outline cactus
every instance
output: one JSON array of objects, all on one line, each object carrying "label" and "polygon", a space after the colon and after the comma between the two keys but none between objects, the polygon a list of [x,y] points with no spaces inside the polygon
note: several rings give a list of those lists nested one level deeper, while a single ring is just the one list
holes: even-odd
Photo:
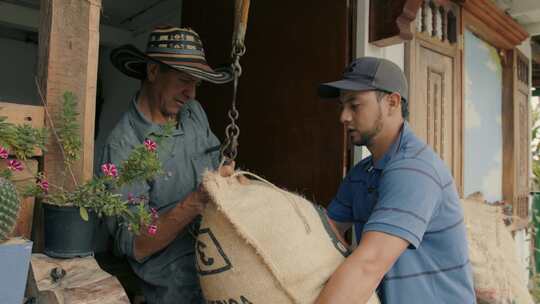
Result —
[{"label": "cactus", "polygon": [[7,239],[9,234],[11,233],[16,223],[17,217],[18,212],[20,207],[20,202],[15,186],[9,181],[5,179],[0,177],[0,243]]}]

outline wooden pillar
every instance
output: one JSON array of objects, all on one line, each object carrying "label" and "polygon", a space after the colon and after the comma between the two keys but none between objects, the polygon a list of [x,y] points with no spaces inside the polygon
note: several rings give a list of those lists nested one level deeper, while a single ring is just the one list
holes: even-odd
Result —
[{"label": "wooden pillar", "polygon": [[[39,52],[37,77],[42,94],[46,101],[49,112],[53,117],[59,113],[62,103],[62,95],[67,91],[73,92],[77,96],[79,117],[82,148],[80,159],[73,167],[75,177],[79,182],[91,178],[93,171],[94,132],[95,116],[95,106],[99,45],[99,29],[101,5],[101,0],[41,0],[41,13],[39,32]],[[44,159],[44,165],[43,170],[48,178],[56,183],[62,182],[64,165],[61,151],[55,139],[51,136]],[[35,240],[39,248],[39,235]],[[46,125],[51,127],[46,117]],[[70,177],[67,184],[72,185]]]},{"label": "wooden pillar", "polygon": [[530,90],[529,83],[529,59],[516,48],[507,52],[505,71],[504,75],[503,110],[503,199],[512,203],[514,215],[518,216],[524,221],[516,226],[519,228],[524,228],[528,222],[528,207],[529,185],[530,155],[529,94]]},{"label": "wooden pillar", "polygon": [[[39,30],[39,44],[38,79],[41,85],[41,91],[48,104],[48,109],[53,117],[60,111],[63,92],[70,91],[76,95],[79,105],[81,138],[83,146],[80,160],[74,166],[74,173],[79,182],[91,178],[93,169],[93,156],[96,90],[99,47],[99,25],[101,5],[101,0],[41,0],[41,22]],[[45,172],[50,179],[58,180],[64,166],[62,155],[55,140],[51,138],[45,158],[44,165]]]}]

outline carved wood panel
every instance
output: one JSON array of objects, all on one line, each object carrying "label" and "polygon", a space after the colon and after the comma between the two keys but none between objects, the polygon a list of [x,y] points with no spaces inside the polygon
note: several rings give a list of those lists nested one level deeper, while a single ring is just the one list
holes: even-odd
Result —
[{"label": "carved wood panel", "polygon": [[529,85],[529,60],[516,49],[507,53],[507,63],[503,73],[504,83],[503,90],[504,94],[503,107],[503,198],[513,204],[513,210],[515,215],[525,219],[528,219],[529,192],[530,144]]},{"label": "carved wood panel", "polygon": [[[412,52],[412,61],[416,64],[408,67],[411,85],[410,100],[410,123],[416,134],[432,147],[445,162],[455,177],[456,184],[461,190],[461,130],[461,115],[459,111],[459,96],[457,96],[456,69],[456,60],[453,56],[434,50],[428,42],[417,40],[408,48],[408,52]],[[415,76],[410,76],[412,71]]]},{"label": "carved wood panel", "polygon": [[391,1],[370,1],[369,24],[369,42],[380,47],[388,46],[412,39],[413,35],[411,24],[415,19],[415,15],[423,0],[395,0]]},{"label": "carved wood panel", "polygon": [[445,107],[446,107],[444,94],[445,86],[445,78],[446,74],[445,71],[439,71],[428,66],[427,75],[427,118],[426,122],[427,126],[427,141],[440,156],[443,160],[447,154],[445,148],[444,142],[448,139],[444,131],[445,121]]},{"label": "carved wood panel", "polygon": [[457,42],[457,12],[459,9],[457,5],[448,3],[440,4],[439,1],[431,0],[423,0],[423,1],[416,15],[416,33],[424,35],[427,38],[440,42],[454,44]]},{"label": "carved wood panel", "polygon": [[460,7],[455,3],[438,0],[423,0],[416,17],[416,28],[413,40],[406,43],[405,52],[405,69],[409,82],[410,116],[410,123],[417,135],[430,145],[434,150],[445,162],[453,175],[458,192],[462,195],[463,191],[463,158],[462,144],[463,138],[461,80],[461,59],[457,34],[461,23]]},{"label": "carved wood panel", "polygon": [[515,148],[516,154],[516,192],[515,213],[519,216],[524,218],[528,216],[529,179],[530,136],[529,119],[529,66],[528,59],[519,54],[516,54],[515,80],[516,79],[514,98],[515,107],[517,110],[517,119],[514,123],[517,135],[517,142]]}]

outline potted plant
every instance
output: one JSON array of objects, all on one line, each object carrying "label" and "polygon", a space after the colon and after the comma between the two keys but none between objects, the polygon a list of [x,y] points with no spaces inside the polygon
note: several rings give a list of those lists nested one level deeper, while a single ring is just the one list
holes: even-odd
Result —
[{"label": "potted plant", "polygon": [[0,267],[2,270],[0,273],[0,303],[22,303],[25,289],[33,242],[19,238],[8,238],[15,225],[17,216],[20,206],[20,201],[14,186],[10,181],[0,176]]},{"label": "potted plant", "polygon": [[[5,162],[6,169],[0,171],[0,270],[0,283],[0,303],[22,303],[25,289],[32,248],[32,242],[21,238],[11,238],[10,236],[16,224],[21,201],[17,190],[11,179],[16,171],[22,170],[22,161],[33,155],[34,151],[39,148],[44,149],[46,134],[45,129],[35,129],[28,125],[16,125],[6,122],[6,117],[0,117],[0,161]],[[16,159],[8,159],[9,155],[14,155]]]},{"label": "potted plant", "polygon": [[[157,218],[157,213],[153,210],[148,210],[145,198],[125,199],[115,191],[125,185],[150,179],[162,172],[161,165],[156,152],[158,144],[172,129],[172,124],[164,133],[147,140],[142,144],[134,149],[126,161],[120,164],[101,164],[103,175],[94,177],[86,181],[78,181],[72,170],[72,164],[79,159],[82,146],[79,134],[78,118],[76,97],[73,93],[67,92],[63,95],[62,109],[54,121],[48,116],[51,126],[51,132],[58,143],[64,160],[64,168],[60,180],[51,181],[42,173],[37,174],[35,183],[23,190],[23,195],[39,197],[43,203],[44,217],[45,243],[44,253],[52,257],[67,258],[89,255],[93,253],[93,240],[94,224],[97,217],[108,216],[116,216],[122,218],[121,224],[128,225],[136,234],[143,227],[147,227],[150,233],[155,233],[157,227],[151,223]],[[46,103],[44,103],[46,116],[48,113]]]}]

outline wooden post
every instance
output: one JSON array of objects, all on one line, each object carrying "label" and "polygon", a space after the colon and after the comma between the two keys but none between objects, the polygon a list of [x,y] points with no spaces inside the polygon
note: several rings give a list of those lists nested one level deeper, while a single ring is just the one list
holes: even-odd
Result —
[{"label": "wooden post", "polygon": [[[99,27],[101,0],[41,0],[41,22],[39,30],[39,52],[38,79],[50,113],[53,117],[60,111],[62,93],[72,91],[76,96],[79,104],[80,122],[81,127],[80,132],[83,145],[80,161],[75,164],[74,171],[77,181],[83,181],[91,178],[93,171],[93,156],[96,90],[99,46]],[[63,157],[54,138],[51,138],[45,158],[44,167],[45,173],[50,179],[59,180],[63,167]]]},{"label": "wooden post", "polygon": [[[99,45],[99,28],[101,4],[101,0],[41,0],[41,14],[39,32],[38,73],[37,77],[42,95],[46,101],[49,113],[53,118],[59,113],[62,102],[61,98],[65,91],[71,91],[76,95],[79,106],[82,147],[82,151],[80,159],[73,167],[75,177],[80,183],[92,177],[93,169],[95,106]],[[51,136],[44,159],[44,172],[49,179],[59,183],[63,180],[63,157],[56,140]],[[36,238],[36,248],[41,247],[39,232]],[[72,182],[70,177],[65,185],[72,186]],[[50,127],[49,120],[45,118],[47,126]],[[36,224],[41,220],[37,219]]]}]

